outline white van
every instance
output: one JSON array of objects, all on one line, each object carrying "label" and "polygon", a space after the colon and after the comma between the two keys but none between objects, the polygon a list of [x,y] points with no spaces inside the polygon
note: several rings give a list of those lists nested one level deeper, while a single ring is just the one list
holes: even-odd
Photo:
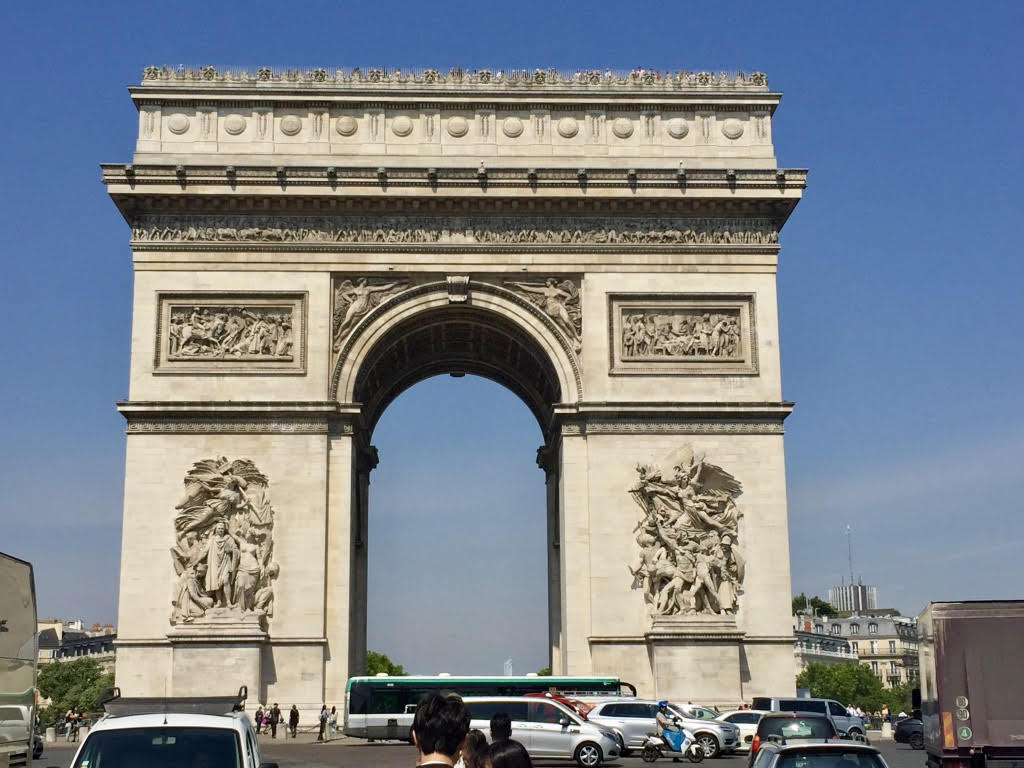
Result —
[{"label": "white van", "polygon": [[593,724],[560,703],[549,699],[533,697],[465,697],[463,701],[471,716],[471,728],[479,729],[490,739],[490,719],[498,713],[507,714],[512,722],[512,739],[521,742],[532,758],[574,759],[581,768],[597,768],[604,760],[618,758],[621,748],[620,742],[613,732]]}]

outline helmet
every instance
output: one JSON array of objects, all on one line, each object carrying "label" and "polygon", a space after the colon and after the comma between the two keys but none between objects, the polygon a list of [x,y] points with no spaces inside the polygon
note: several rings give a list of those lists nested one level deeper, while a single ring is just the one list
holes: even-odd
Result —
[{"label": "helmet", "polygon": [[668,703],[666,700],[661,700],[663,701],[659,701],[657,705],[659,709],[666,708]]}]

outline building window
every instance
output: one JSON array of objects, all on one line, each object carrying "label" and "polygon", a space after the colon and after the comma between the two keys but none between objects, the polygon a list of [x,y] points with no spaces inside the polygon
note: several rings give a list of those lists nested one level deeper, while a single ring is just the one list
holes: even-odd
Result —
[{"label": "building window", "polygon": [[891,654],[895,654],[896,652],[896,641],[891,639],[888,643],[889,647],[889,653]]},{"label": "building window", "polygon": [[871,666],[872,672],[876,675],[878,675],[879,671],[879,665],[877,661],[873,661],[871,662]]},{"label": "building window", "polygon": [[853,653],[859,653],[859,645],[857,641],[853,641],[850,645],[851,645],[851,649]]},{"label": "building window", "polygon": [[877,642],[873,640],[869,642],[869,648],[872,655],[877,653]]},{"label": "building window", "polygon": [[859,624],[855,623],[851,623],[849,626],[849,635],[859,635]]},{"label": "building window", "polygon": [[831,626],[831,634],[836,635],[841,634],[841,625],[837,623],[833,623]]},{"label": "building window", "polygon": [[877,623],[871,622],[868,626],[868,634],[878,634],[878,627]]},{"label": "building window", "polygon": [[891,661],[890,664],[890,670],[889,670],[891,675],[898,675],[897,665],[895,661]]},{"label": "building window", "polygon": [[825,633],[824,632],[824,626],[821,624],[815,624],[815,632],[821,634]]}]

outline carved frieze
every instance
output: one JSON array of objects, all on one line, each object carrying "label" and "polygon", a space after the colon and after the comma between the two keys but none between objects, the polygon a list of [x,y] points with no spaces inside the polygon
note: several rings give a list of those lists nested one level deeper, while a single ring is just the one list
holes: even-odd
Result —
[{"label": "carved frieze", "polygon": [[133,244],[171,242],[228,243],[384,244],[491,245],[584,245],[596,247],[640,245],[724,245],[751,246],[778,245],[777,222],[767,218],[564,217],[486,216],[418,216],[414,215],[273,217],[269,216],[155,216],[142,217],[132,229]]},{"label": "carved frieze", "polygon": [[611,372],[645,374],[757,374],[754,298],[752,294],[612,294],[609,298]]},{"label": "carved frieze", "polygon": [[197,461],[184,479],[185,491],[175,507],[174,529],[177,543],[170,550],[177,579],[172,600],[171,624],[178,625],[201,621],[204,617],[257,616],[262,620],[273,615],[274,598],[273,583],[279,575],[279,566],[273,559],[274,510],[270,504],[267,479],[250,460],[221,457]]},{"label": "carved frieze", "polygon": [[582,312],[578,282],[571,279],[560,280],[550,276],[545,282],[528,282],[506,281],[505,286],[509,288],[539,308],[549,317],[572,344],[574,350],[579,353],[582,347]]},{"label": "carved frieze", "polygon": [[301,373],[305,372],[306,293],[160,293],[158,300],[158,314],[155,365],[156,373]]},{"label": "carved frieze", "polygon": [[629,493],[643,512],[635,528],[639,554],[630,569],[633,589],[642,589],[650,617],[735,614],[744,579],[744,561],[739,549],[739,524],[742,514],[734,501],[742,492],[742,486],[729,472],[709,462],[689,444],[665,458],[661,465],[637,465],[638,480]]}]

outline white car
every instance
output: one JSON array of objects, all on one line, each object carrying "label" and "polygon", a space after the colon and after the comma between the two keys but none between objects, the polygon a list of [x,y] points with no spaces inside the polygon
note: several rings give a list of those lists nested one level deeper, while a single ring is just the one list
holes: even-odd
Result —
[{"label": "white car", "polygon": [[485,735],[489,734],[490,719],[499,712],[510,716],[513,739],[521,742],[533,759],[574,759],[580,768],[597,768],[606,760],[614,760],[619,757],[621,746],[616,734],[591,722],[557,701],[536,697],[464,697],[464,703],[470,714],[472,727],[481,730]]},{"label": "white car", "polygon": [[740,734],[740,745],[737,749],[738,752],[749,752],[753,738],[756,732],[758,723],[764,712],[759,710],[735,710],[722,713],[715,719],[731,723],[739,728]]},{"label": "white car", "polygon": [[[71,764],[73,768],[90,768],[97,766],[187,766],[193,768],[277,768],[277,763],[262,763],[257,737],[245,711],[232,711],[230,704],[225,708],[225,699],[212,700],[209,707],[200,706],[199,700],[173,699],[117,699],[106,704],[107,712],[91,729],[80,745]],[[209,714],[218,711],[224,714]]]}]

